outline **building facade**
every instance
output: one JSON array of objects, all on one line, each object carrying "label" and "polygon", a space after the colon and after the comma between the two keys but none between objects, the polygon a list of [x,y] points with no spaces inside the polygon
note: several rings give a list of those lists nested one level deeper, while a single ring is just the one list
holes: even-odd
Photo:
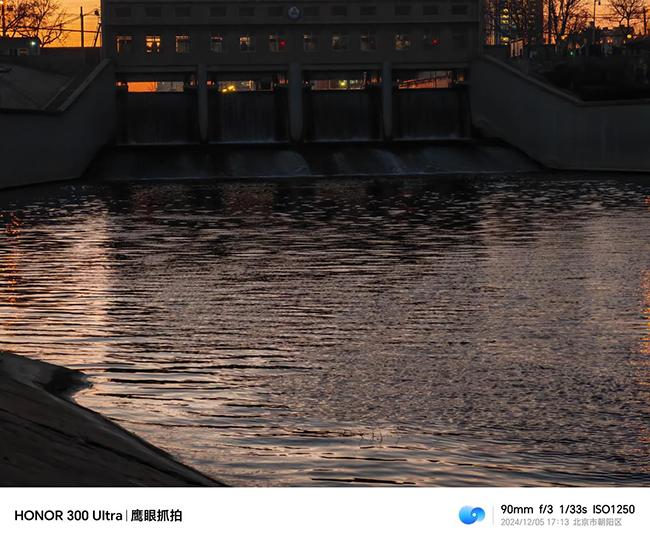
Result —
[{"label": "building facade", "polygon": [[119,71],[135,74],[140,70],[182,70],[201,64],[224,70],[260,70],[282,68],[296,61],[306,68],[378,67],[390,61],[394,67],[429,69],[439,67],[463,67],[481,47],[479,0],[417,0],[411,1],[387,0],[304,0],[297,2],[282,2],[267,0],[218,1],[103,0],[103,54],[114,59]]},{"label": "building facade", "polygon": [[7,37],[0,37],[0,55],[15,56],[32,56],[40,54],[40,40],[36,37],[15,37],[11,38]]},{"label": "building facade", "polygon": [[[315,95],[323,89],[367,90],[367,97],[340,97],[335,100],[352,104],[356,100],[367,100],[370,120],[380,119],[382,139],[393,138],[396,88],[415,89],[424,81],[433,88],[445,81],[449,85],[463,79],[469,62],[480,53],[483,41],[481,0],[257,0],[102,0],[103,55],[114,60],[118,82],[124,87],[134,82],[154,82],[157,90],[187,90],[194,93],[192,115],[196,114],[200,141],[210,141],[211,127],[247,100],[257,103],[274,101],[270,96],[242,96],[232,102],[217,98],[216,92],[276,90],[277,99],[253,120],[230,123],[230,131],[237,125],[262,122],[265,118],[275,116],[280,124],[287,120],[290,141],[301,141],[321,123],[313,118],[321,103],[331,99]],[[133,116],[143,114],[133,105],[138,99],[133,97],[124,108]],[[345,108],[341,104],[323,113],[324,117],[341,115]],[[182,102],[181,98],[168,97],[165,103]]]}]

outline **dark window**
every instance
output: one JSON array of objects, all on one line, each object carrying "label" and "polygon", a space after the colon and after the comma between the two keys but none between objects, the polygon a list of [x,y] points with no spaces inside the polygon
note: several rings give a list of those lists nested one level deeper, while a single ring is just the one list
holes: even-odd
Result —
[{"label": "dark window", "polygon": [[303,47],[305,52],[315,52],[319,50],[319,36],[318,32],[308,31],[303,34]]},{"label": "dark window", "polygon": [[452,44],[454,49],[458,50],[462,50],[467,49],[468,45],[468,34],[466,29],[460,29],[452,31]]},{"label": "dark window", "polygon": [[131,8],[129,7],[115,7],[115,15],[118,17],[130,17],[131,15]]},{"label": "dark window", "polygon": [[399,6],[395,6],[395,15],[400,16],[405,16],[409,15],[411,10],[410,6],[406,5],[397,5]]},{"label": "dark window", "polygon": [[360,34],[360,51],[372,51],[376,50],[376,34],[371,31],[362,31]]},{"label": "dark window", "polygon": [[130,53],[132,50],[132,36],[120,35],[122,36],[116,36],[116,47],[117,53],[123,54],[124,53]]},{"label": "dark window", "polygon": [[219,34],[211,35],[210,42],[210,51],[216,53],[222,53],[224,50],[223,40],[223,36]]},{"label": "dark window", "polygon": [[283,52],[287,50],[287,41],[286,37],[284,33],[270,33],[269,36],[269,51],[278,53]]},{"label": "dark window", "polygon": [[423,39],[423,44],[425,49],[432,49],[438,47],[440,44],[440,35],[438,30],[432,29],[433,30],[428,30],[424,32]]},{"label": "dark window", "polygon": [[428,4],[423,6],[423,15],[427,16],[428,15],[437,15],[439,12],[439,6],[437,5],[432,4]]},{"label": "dark window", "polygon": [[226,7],[222,6],[212,6],[210,9],[210,16],[213,17],[224,17],[226,14]]},{"label": "dark window", "polygon": [[190,39],[189,35],[177,35],[175,39],[175,47],[176,53],[181,54],[186,54],[190,52]]},{"label": "dark window", "polygon": [[331,10],[331,14],[334,16],[346,16],[347,14],[347,6],[332,6]]},{"label": "dark window", "polygon": [[273,6],[268,8],[268,12],[269,16],[275,16],[273,17],[282,16],[284,12],[284,10],[282,6],[281,6]]},{"label": "dark window", "polygon": [[175,9],[175,16],[178,17],[189,17],[191,14],[191,10],[190,6],[177,6]]},{"label": "dark window", "polygon": [[304,9],[304,15],[307,17],[315,17],[319,16],[320,12],[320,8],[316,6],[306,6]]},{"label": "dark window", "polygon": [[148,17],[160,17],[162,12],[162,11],[161,7],[157,6],[152,6],[154,7],[145,7],[145,15]]},{"label": "dark window", "polygon": [[251,6],[247,6],[243,7],[239,7],[239,15],[242,16],[247,16],[251,17],[255,15],[255,8]]},{"label": "dark window", "polygon": [[256,40],[254,35],[248,34],[244,34],[239,37],[240,45],[240,51],[245,52],[254,52],[256,48]]},{"label": "dark window", "polygon": [[361,6],[360,11],[360,15],[363,16],[372,16],[376,15],[376,6]]},{"label": "dark window", "polygon": [[395,50],[402,51],[407,50],[411,48],[411,42],[410,35],[405,32],[398,32],[394,34],[394,46]]},{"label": "dark window", "polygon": [[466,15],[468,12],[468,6],[466,5],[452,5],[451,10],[451,14],[454,15]]},{"label": "dark window", "polygon": [[332,50],[337,51],[347,51],[349,45],[348,38],[348,34],[344,32],[332,32],[331,45]]}]

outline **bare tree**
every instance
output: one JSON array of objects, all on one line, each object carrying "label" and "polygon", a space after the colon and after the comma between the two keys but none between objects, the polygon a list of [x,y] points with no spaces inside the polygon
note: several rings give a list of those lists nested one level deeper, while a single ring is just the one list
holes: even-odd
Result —
[{"label": "bare tree", "polygon": [[7,34],[12,37],[38,37],[42,48],[61,39],[64,32],[66,14],[62,7],[54,0],[26,0],[24,1],[16,1],[9,5],[7,21]]},{"label": "bare tree", "polygon": [[636,22],[643,19],[646,8],[645,0],[609,0],[610,15],[611,19],[616,21],[619,25],[623,25],[627,28],[632,28],[632,22]]},{"label": "bare tree", "polygon": [[15,37],[20,35],[20,31],[25,27],[29,18],[30,10],[30,2],[20,2],[16,1],[11,3],[5,3],[6,16],[5,17],[6,33],[8,37]]},{"label": "bare tree", "polygon": [[560,43],[568,36],[582,31],[587,27],[590,17],[587,9],[585,0],[549,0],[548,7],[548,27],[556,43]]},{"label": "bare tree", "polygon": [[[536,12],[538,4],[538,0],[514,0],[510,2],[510,9],[509,11],[512,29],[516,35],[515,37],[523,40],[525,44],[533,43],[536,38],[536,32],[542,28],[537,29]],[[538,23],[541,25],[541,21]]]},{"label": "bare tree", "polygon": [[496,37],[497,34],[512,39],[522,39],[525,44],[534,43],[542,31],[543,20],[540,0],[485,0],[485,25],[486,37]]}]

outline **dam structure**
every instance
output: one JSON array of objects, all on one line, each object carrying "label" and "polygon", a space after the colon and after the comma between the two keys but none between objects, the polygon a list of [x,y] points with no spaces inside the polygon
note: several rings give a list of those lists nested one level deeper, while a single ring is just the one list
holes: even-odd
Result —
[{"label": "dam structure", "polygon": [[197,0],[166,2],[151,0],[103,0],[102,55],[113,62],[117,87],[117,144],[130,145],[237,143],[364,142],[467,139],[470,128],[468,97],[465,86],[470,63],[482,50],[482,7],[479,0],[425,0],[408,2],[397,0],[303,0],[294,2]]}]

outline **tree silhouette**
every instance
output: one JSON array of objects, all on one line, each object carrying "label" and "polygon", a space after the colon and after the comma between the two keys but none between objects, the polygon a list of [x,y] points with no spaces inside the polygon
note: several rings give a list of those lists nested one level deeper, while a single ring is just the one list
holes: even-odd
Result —
[{"label": "tree silhouette", "polygon": [[54,0],[27,0],[13,2],[6,7],[6,16],[7,36],[12,37],[38,37],[42,48],[60,39],[63,34],[66,14],[62,7]]},{"label": "tree silhouette", "polygon": [[611,19],[615,20],[619,25],[623,25],[627,28],[632,28],[632,22],[642,20],[646,7],[645,0],[609,0],[610,15]]}]

